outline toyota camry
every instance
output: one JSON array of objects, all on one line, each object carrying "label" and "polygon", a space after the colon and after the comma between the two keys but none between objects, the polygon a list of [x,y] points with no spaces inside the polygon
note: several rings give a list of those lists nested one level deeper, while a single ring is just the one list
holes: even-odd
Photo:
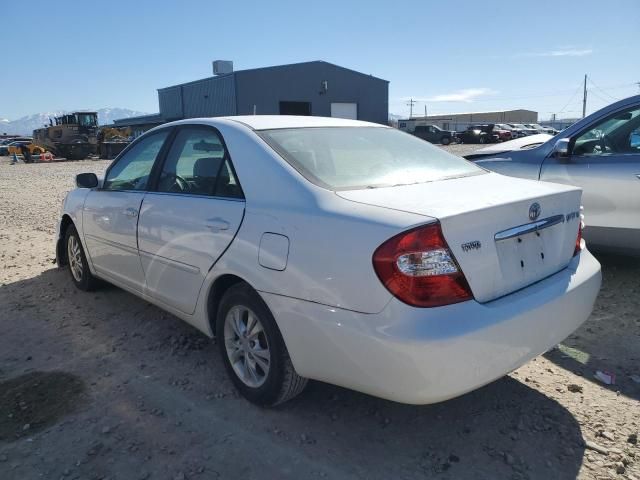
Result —
[{"label": "toyota camry", "polygon": [[581,190],[575,187],[508,177],[491,172],[406,133],[376,124],[332,118],[281,116],[250,116],[183,120],[156,127],[133,142],[108,167],[102,179],[91,173],[77,175],[77,187],[66,196],[59,224],[56,251],[59,264],[68,266],[71,280],[80,290],[91,290],[106,280],[164,309],[217,340],[222,361],[236,387],[247,399],[262,405],[276,405],[300,393],[311,378],[400,402],[418,404],[438,402],[468,392],[505,375],[564,339],[589,317],[600,285],[600,267],[581,239]]}]

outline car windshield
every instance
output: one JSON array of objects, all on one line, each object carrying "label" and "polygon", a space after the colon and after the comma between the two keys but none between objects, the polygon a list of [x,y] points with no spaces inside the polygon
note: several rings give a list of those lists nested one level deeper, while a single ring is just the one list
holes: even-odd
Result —
[{"label": "car windshield", "polygon": [[290,164],[311,182],[332,190],[343,190],[413,184],[484,173],[484,170],[461,158],[451,154],[416,137],[391,128],[375,127],[321,127],[317,128],[294,128],[259,131],[260,136]]}]

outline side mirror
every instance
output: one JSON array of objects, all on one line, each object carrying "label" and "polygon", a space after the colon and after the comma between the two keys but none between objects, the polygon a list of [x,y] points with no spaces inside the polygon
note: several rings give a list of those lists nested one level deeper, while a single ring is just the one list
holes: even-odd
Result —
[{"label": "side mirror", "polygon": [[94,188],[98,186],[98,179],[95,173],[83,173],[76,176],[76,186],[80,188]]},{"label": "side mirror", "polygon": [[556,141],[556,142],[551,152],[553,156],[558,157],[569,157],[569,149],[570,139],[564,138]]}]

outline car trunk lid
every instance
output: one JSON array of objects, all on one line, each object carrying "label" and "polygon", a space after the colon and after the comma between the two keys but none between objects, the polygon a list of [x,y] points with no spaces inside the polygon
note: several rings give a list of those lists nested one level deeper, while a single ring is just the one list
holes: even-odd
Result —
[{"label": "car trunk lid", "polygon": [[581,189],[574,187],[507,177],[493,173],[412,185],[345,191],[338,191],[337,195],[347,200],[419,214],[440,220],[443,235],[466,277],[477,302],[487,302],[532,284],[565,268],[573,256],[580,220]]}]

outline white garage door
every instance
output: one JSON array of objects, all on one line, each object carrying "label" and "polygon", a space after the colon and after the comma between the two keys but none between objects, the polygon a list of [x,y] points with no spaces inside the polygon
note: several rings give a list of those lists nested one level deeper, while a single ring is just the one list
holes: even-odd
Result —
[{"label": "white garage door", "polygon": [[357,103],[331,103],[331,117],[350,119],[357,120],[358,116],[357,107]]}]

